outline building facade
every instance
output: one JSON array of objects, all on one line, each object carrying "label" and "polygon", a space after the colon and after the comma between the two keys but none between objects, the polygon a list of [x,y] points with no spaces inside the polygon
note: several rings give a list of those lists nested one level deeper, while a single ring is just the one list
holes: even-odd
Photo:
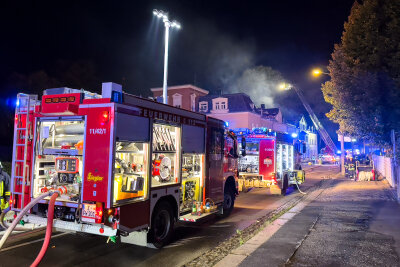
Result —
[{"label": "building facade", "polygon": [[307,122],[304,116],[302,116],[299,122],[299,124],[300,136],[304,136],[304,141],[306,145],[306,150],[302,157],[304,160],[308,160],[317,159],[318,157],[318,138],[313,126],[308,127]]},{"label": "building facade", "polygon": [[[296,133],[299,137],[306,145],[306,152],[301,156],[305,159],[317,158],[318,154],[318,142],[317,135],[312,127],[308,127],[304,115],[300,120],[298,126],[283,122],[282,111],[278,108],[266,108],[263,104],[258,108],[246,93],[238,93],[215,95],[210,95],[208,91],[193,85],[188,84],[186,85],[168,87],[168,103],[173,106],[205,114],[227,122],[230,129],[243,128],[253,129],[254,128],[264,127],[274,131],[291,134]],[[152,88],[153,98],[162,103],[162,88]]]},{"label": "building facade", "polygon": [[[168,87],[168,103],[169,105],[177,107],[191,111],[197,111],[197,107],[199,102],[199,98],[202,96],[208,95],[208,91],[195,86],[190,84],[186,84],[188,85],[172,86]],[[163,88],[150,88],[151,92],[153,93],[153,97],[159,102],[162,102]]]},{"label": "building facade", "polygon": [[250,129],[254,128],[263,127],[271,129],[278,132],[290,133],[297,133],[298,129],[294,125],[290,125],[283,122],[282,114],[279,108],[267,108],[263,105],[259,108],[256,106],[248,95],[244,93],[233,93],[235,94],[209,95],[200,97],[199,102],[198,111],[216,118],[226,121],[231,129],[242,128],[246,128]]}]

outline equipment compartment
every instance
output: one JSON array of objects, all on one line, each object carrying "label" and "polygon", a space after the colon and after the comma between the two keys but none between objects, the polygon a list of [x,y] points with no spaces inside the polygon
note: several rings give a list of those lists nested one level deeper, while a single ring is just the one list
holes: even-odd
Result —
[{"label": "equipment compartment", "polygon": [[148,143],[128,142],[116,142],[115,165],[114,190],[114,204],[121,201],[136,198],[144,197],[147,190],[147,159]]},{"label": "equipment compartment", "polygon": [[202,155],[198,154],[184,154],[182,158],[182,182],[181,193],[182,191],[181,200],[180,211],[185,212],[190,211],[193,205],[193,202],[197,202],[201,201],[202,195],[202,183],[203,185],[202,176],[203,171],[202,164]]},{"label": "equipment compartment", "polygon": [[82,166],[84,142],[84,122],[82,118],[74,118],[69,119],[49,120],[38,121],[37,140],[36,138],[35,169],[33,183],[33,196],[34,198],[41,194],[51,190],[57,190],[61,193],[58,200],[73,202],[78,202],[81,193],[82,177]]}]

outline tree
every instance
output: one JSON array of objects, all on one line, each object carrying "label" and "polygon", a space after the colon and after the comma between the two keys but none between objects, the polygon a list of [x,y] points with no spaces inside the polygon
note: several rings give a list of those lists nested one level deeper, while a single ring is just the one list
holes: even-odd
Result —
[{"label": "tree", "polygon": [[325,101],[331,104],[332,108],[327,117],[340,125],[340,130],[345,133],[372,141],[377,144],[386,145],[390,142],[389,133],[391,129],[400,130],[400,6],[400,2],[389,0],[366,0],[361,3],[356,1],[353,6],[348,20],[344,25],[344,30],[340,44],[336,44],[328,68],[331,80],[322,85]]}]

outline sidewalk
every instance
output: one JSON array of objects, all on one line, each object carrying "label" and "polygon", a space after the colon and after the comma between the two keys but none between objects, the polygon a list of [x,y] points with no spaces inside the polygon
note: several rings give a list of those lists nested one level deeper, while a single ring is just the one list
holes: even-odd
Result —
[{"label": "sidewalk", "polygon": [[[227,259],[230,257],[230,266],[378,266],[400,266],[399,258],[400,252],[400,208],[393,196],[393,192],[386,180],[375,182],[356,182],[343,179],[330,180],[329,187],[319,195],[309,196],[309,201],[300,204],[274,222],[275,226],[270,225],[251,240],[226,257],[226,258],[216,265],[221,266],[228,263]],[[267,240],[257,245],[257,240]]]}]

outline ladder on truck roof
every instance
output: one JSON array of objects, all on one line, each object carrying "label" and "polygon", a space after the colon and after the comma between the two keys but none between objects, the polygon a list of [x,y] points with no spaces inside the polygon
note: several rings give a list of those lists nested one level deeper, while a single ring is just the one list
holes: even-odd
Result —
[{"label": "ladder on truck roof", "polygon": [[12,199],[10,205],[13,210],[18,211],[22,210],[25,206],[26,201],[29,201],[30,190],[26,190],[30,185],[29,175],[31,170],[32,156],[33,136],[34,123],[33,122],[35,109],[38,101],[37,99],[37,95],[32,95],[20,93],[17,96],[17,102],[15,112],[14,137],[13,148],[11,182],[11,189]]}]

